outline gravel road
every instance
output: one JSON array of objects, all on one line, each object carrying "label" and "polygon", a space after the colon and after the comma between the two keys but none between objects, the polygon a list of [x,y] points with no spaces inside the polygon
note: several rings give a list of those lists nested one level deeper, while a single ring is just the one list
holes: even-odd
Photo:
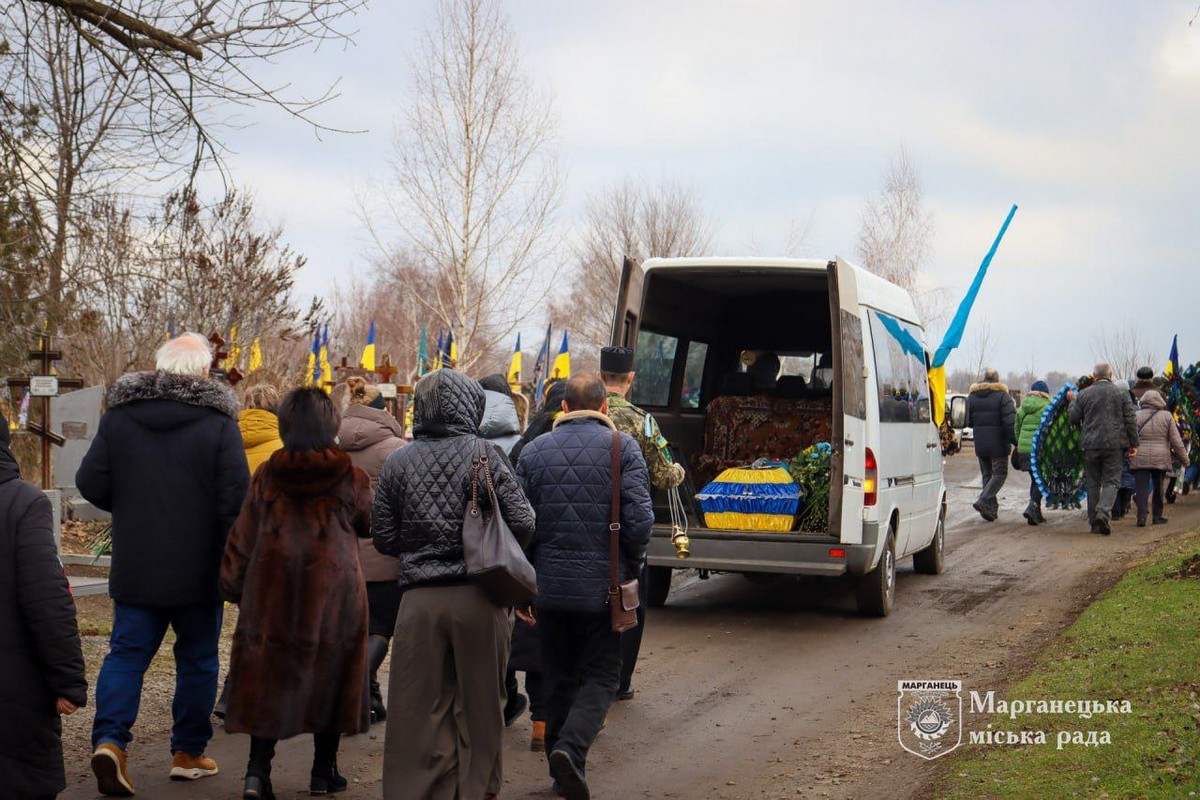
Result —
[{"label": "gravel road", "polygon": [[[969,690],[998,689],[1150,545],[1200,523],[1200,497],[1185,498],[1169,509],[1171,524],[1137,529],[1129,519],[1116,524],[1113,537],[1090,535],[1081,512],[1049,512],[1050,524],[1032,529],[1019,517],[1028,493],[1028,477],[1017,472],[1002,493],[1001,521],[985,524],[969,507],[979,478],[970,449],[947,462],[951,499],[945,574],[918,576],[905,561],[898,576],[898,607],[888,619],[856,617],[851,589],[843,581],[816,579],[752,583],[739,576],[715,576],[706,582],[681,573],[666,608],[651,612],[633,701],[616,705],[589,761],[589,781],[597,798],[899,798],[916,796],[936,766],[903,752],[896,741],[896,681],[903,679],[962,679]],[[164,650],[143,704],[148,720],[131,752],[131,772],[140,797],[197,799],[238,797],[247,739],[218,733],[209,751],[222,764],[222,774],[194,785],[169,784],[165,733],[171,672]],[[504,797],[552,798],[542,759],[527,750],[528,717],[507,732]],[[345,739],[340,764],[354,783],[346,797],[379,797],[383,728],[380,724],[368,735]],[[67,720],[69,799],[96,797],[87,764],[88,712]],[[282,744],[274,776],[279,797],[305,796],[311,747],[306,739]],[[99,647],[88,650],[94,673]]]}]

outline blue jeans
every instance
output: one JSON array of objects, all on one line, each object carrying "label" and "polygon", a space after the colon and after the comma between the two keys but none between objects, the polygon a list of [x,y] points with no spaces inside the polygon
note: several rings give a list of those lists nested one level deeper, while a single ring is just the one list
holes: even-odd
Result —
[{"label": "blue jeans", "polygon": [[144,674],[157,652],[169,626],[175,631],[176,639],[173,649],[176,667],[176,685],[172,710],[174,722],[170,747],[172,753],[180,752],[201,756],[213,734],[211,719],[218,682],[218,644],[223,618],[223,604],[205,604],[171,608],[129,606],[114,602],[113,626],[108,654],[105,658],[96,683],[96,709],[92,735],[93,748],[108,741],[125,750],[133,738],[132,729],[139,710]]}]

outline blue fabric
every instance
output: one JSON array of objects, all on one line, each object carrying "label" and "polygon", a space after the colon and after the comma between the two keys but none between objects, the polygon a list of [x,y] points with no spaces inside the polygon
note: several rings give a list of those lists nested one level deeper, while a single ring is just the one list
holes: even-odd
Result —
[{"label": "blue fabric", "polygon": [[989,266],[1017,210],[1015,203],[1009,213],[991,247],[985,256],[969,289],[961,302],[940,346],[937,350],[931,363],[931,368],[935,369],[944,365],[950,352],[960,345],[970,313]]},{"label": "blue fabric", "polygon": [[[562,421],[553,431],[534,440],[522,450],[516,473],[537,515],[536,530],[529,554],[538,576],[538,607],[564,611],[603,612],[607,607],[607,592],[609,587],[612,430],[599,419],[583,418]],[[638,444],[624,432],[620,435],[621,449],[620,572],[622,581],[639,574],[653,524],[653,508],[649,491],[649,471]]]},{"label": "blue fabric", "polygon": [[900,325],[896,319],[875,310],[875,315],[879,318],[885,329],[901,346],[903,352],[914,357],[924,365],[926,355],[923,345],[907,330]]},{"label": "blue fabric", "polygon": [[704,512],[711,513],[729,512],[794,515],[799,507],[800,489],[795,483],[761,483],[757,484],[714,481],[696,495]]},{"label": "blue fabric", "polygon": [[104,659],[96,684],[96,710],[92,735],[93,748],[107,741],[126,749],[133,738],[131,730],[137,718],[145,673],[158,650],[168,627],[174,629],[176,641],[173,649],[176,673],[176,685],[172,709],[174,722],[169,752],[183,752],[196,756],[203,754],[213,734],[211,716],[215,702],[219,668],[218,643],[223,617],[223,605],[203,604],[179,607],[140,607],[115,602],[109,654]]}]

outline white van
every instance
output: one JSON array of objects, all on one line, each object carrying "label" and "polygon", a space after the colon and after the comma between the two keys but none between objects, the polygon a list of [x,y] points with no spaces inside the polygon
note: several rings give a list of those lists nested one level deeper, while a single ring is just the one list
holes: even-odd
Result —
[{"label": "white van", "polygon": [[[763,258],[681,258],[626,262],[620,285],[612,342],[637,349],[633,402],[653,414],[689,476],[682,494],[689,521],[690,558],[677,559],[665,493],[656,493],[656,522],[649,550],[651,606],[660,606],[667,601],[673,568],[736,573],[853,576],[861,614],[884,616],[894,608],[896,560],[912,555],[917,572],[934,574],[942,572],[946,499],[939,432],[932,420],[922,327],[908,292],[846,262]],[[694,494],[727,467],[746,466],[759,458],[788,460],[820,440],[833,445],[828,519],[809,520],[802,531],[779,533],[707,528]],[[781,365],[777,377],[759,383],[742,365],[750,353]]]}]

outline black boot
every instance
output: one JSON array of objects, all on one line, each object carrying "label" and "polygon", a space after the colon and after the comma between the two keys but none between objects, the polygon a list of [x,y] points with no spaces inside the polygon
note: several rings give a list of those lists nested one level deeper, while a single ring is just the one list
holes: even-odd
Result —
[{"label": "black boot", "polygon": [[1028,525],[1033,526],[1038,525],[1038,511],[1034,503],[1031,500],[1023,512],[1023,516],[1026,520]]},{"label": "black boot", "polygon": [[331,761],[314,762],[310,778],[310,795],[316,796],[346,791],[348,784],[348,780],[339,774],[336,758]]},{"label": "black boot", "polygon": [[368,641],[369,676],[370,694],[370,713],[372,722],[383,722],[387,716],[386,708],[377,675],[378,671],[386,657],[388,652],[389,641],[385,636],[371,635]]},{"label": "black boot", "polygon": [[269,777],[261,777],[257,775],[247,775],[244,781],[243,800],[276,800]]},{"label": "black boot", "polygon": [[251,740],[250,757],[247,765],[242,800],[275,800],[271,782],[271,771],[276,741],[252,736]]}]

